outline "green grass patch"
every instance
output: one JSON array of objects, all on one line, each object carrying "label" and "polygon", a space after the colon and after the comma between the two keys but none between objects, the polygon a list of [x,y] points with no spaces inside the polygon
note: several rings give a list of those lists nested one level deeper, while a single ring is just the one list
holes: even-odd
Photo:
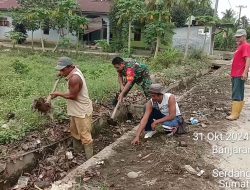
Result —
[{"label": "green grass patch", "polygon": [[[0,56],[1,61],[0,64],[0,80],[1,86],[0,91],[0,142],[1,144],[22,138],[30,131],[35,129],[39,129],[39,126],[46,124],[48,119],[32,111],[31,107],[34,99],[42,96],[46,97],[50,92],[56,79],[56,75],[57,73],[54,68],[57,60],[63,54],[53,54],[49,53],[41,54],[40,52],[16,51],[5,52],[1,51]],[[105,101],[109,98],[111,94],[118,90],[117,74],[110,60],[97,56],[79,55],[78,57],[74,56],[70,56],[74,62],[78,66],[85,76],[91,99],[98,102]],[[58,116],[64,117],[66,113],[65,109],[66,105],[66,101],[60,98],[55,101],[55,111]],[[67,91],[67,82],[63,79],[58,86],[58,91]],[[15,113],[15,120],[8,122],[8,113]],[[1,127],[3,124],[6,128]]]},{"label": "green grass patch", "polygon": [[158,57],[156,59],[152,59],[148,61],[150,64],[151,71],[155,73],[156,77],[160,77],[164,82],[166,85],[180,79],[184,77],[195,75],[199,71],[210,68],[211,64],[207,58],[207,57],[200,54],[199,53],[197,57],[197,54],[194,54],[185,60],[183,60],[183,54],[177,50],[175,49],[169,48],[171,49],[167,49],[163,52],[159,53]]}]

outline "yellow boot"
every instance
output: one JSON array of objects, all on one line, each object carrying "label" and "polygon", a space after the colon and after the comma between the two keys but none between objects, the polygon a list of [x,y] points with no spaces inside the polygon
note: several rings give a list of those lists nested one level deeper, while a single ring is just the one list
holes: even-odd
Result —
[{"label": "yellow boot", "polygon": [[241,105],[238,112],[239,113],[239,117],[244,106],[244,103],[246,102],[242,101],[241,100]]},{"label": "yellow boot", "polygon": [[226,118],[226,119],[231,120],[237,120],[239,118],[241,110],[242,110],[244,103],[243,101],[234,101],[232,102],[232,106],[231,115],[227,117]]}]

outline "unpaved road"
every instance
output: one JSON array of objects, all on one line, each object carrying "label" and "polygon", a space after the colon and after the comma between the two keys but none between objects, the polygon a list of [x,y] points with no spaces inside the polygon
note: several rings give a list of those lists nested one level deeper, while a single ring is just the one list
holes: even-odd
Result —
[{"label": "unpaved road", "polygon": [[[242,175],[239,179],[228,175],[222,177],[218,177],[216,172],[221,170],[220,175],[231,169],[247,171],[250,167],[249,162],[250,158],[249,154],[232,154],[232,155],[213,153],[213,146],[220,146],[227,147],[232,144],[238,147],[243,147],[243,143],[250,148],[248,139],[236,142],[226,141],[217,137],[217,133],[227,138],[227,133],[239,133],[240,129],[245,134],[250,123],[247,117],[249,114],[249,85],[246,93],[247,99],[244,113],[239,121],[231,122],[224,119],[230,110],[231,104],[231,88],[229,74],[230,66],[225,66],[213,73],[202,77],[197,81],[190,84],[189,89],[173,92],[179,97],[183,97],[179,104],[184,117],[187,121],[191,116],[199,119],[201,125],[197,126],[190,126],[190,130],[188,134],[171,138],[167,138],[165,134],[160,132],[151,139],[147,141],[143,140],[140,146],[132,146],[130,143],[132,137],[116,148],[117,153],[99,165],[95,166],[84,172],[78,179],[77,189],[103,189],[128,190],[157,189],[167,189],[176,190],[183,189],[192,190],[203,189],[207,190],[226,189],[234,189],[232,186],[224,188],[220,180],[227,180],[232,182],[243,180]],[[185,165],[189,165],[196,171],[204,170],[206,172],[200,177],[185,169]],[[127,174],[131,171],[136,172],[139,176],[134,179],[128,178]]]},{"label": "unpaved road", "polygon": [[221,187],[225,189],[250,189],[250,116],[250,84],[248,80],[246,87],[245,97],[245,104],[242,115],[239,120],[228,123],[228,130],[226,134],[223,134],[225,141],[220,141],[216,143],[212,142],[213,145],[212,150],[213,153],[219,157],[218,169],[221,173],[220,177],[217,171],[213,172],[214,177],[217,178],[218,184]]}]

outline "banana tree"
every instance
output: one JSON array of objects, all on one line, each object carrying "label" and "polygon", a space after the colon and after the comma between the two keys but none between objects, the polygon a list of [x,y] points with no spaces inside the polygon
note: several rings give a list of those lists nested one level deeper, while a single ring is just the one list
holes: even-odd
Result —
[{"label": "banana tree", "polygon": [[118,23],[116,24],[120,25],[123,23],[128,23],[128,53],[130,56],[131,48],[131,35],[132,23],[138,19],[138,15],[140,15],[143,9],[143,1],[141,0],[116,0],[115,3],[116,8],[117,6],[116,18],[118,19]]}]

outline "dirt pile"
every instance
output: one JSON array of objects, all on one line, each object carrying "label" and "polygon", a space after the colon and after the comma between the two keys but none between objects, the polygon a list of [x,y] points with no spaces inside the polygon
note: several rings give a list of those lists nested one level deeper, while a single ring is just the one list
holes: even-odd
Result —
[{"label": "dirt pile", "polygon": [[33,110],[37,111],[43,114],[45,114],[49,113],[52,107],[50,102],[47,102],[45,98],[41,97],[37,99],[36,98],[33,102],[33,105],[32,106]]}]

